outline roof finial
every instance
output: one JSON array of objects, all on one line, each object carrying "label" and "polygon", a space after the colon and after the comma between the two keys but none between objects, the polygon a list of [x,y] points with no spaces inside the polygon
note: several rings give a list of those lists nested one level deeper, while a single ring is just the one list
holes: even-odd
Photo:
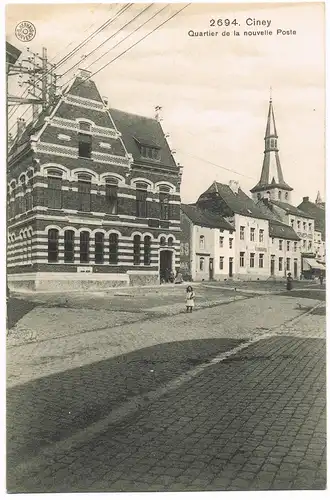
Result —
[{"label": "roof finial", "polygon": [[270,104],[272,101],[272,86],[270,86]]}]

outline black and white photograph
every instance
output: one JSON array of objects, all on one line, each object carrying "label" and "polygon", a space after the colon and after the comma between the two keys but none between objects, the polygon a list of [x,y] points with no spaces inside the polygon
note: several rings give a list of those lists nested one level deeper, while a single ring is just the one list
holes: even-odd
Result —
[{"label": "black and white photograph", "polygon": [[327,489],[326,350],[326,2],[104,3],[6,2],[5,13],[4,99],[6,139],[3,162],[6,166],[5,234],[6,326],[4,372],[6,416],[5,473],[7,494],[102,493],[285,492],[323,496]]}]

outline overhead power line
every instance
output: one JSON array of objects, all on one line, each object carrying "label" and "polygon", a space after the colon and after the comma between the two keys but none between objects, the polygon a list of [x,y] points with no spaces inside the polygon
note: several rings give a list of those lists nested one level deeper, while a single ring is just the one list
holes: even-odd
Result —
[{"label": "overhead power line", "polygon": [[[158,15],[170,5],[166,3],[165,7],[164,7],[154,14],[148,19],[117,43],[106,52],[101,55],[94,61],[88,65],[85,69],[89,68],[96,63],[111,51],[117,47],[130,37],[136,32],[144,26]],[[69,82],[75,78],[76,77],[73,77],[66,81],[61,87],[64,88]],[[137,17],[147,10],[146,8],[143,12],[142,12],[131,21],[130,22],[134,21]],[[148,8],[152,6],[155,4],[151,4]],[[90,53],[86,58],[90,56]]]},{"label": "overhead power line", "polygon": [[157,30],[163,26],[168,22],[179,14],[184,10],[191,5],[191,2],[180,9],[171,16],[148,33],[121,53],[93,73],[87,78],[83,79],[83,80],[72,87],[72,89],[74,89],[78,87],[94,76],[101,72],[104,69],[112,63],[117,60],[129,51],[148,37],[152,34]]}]

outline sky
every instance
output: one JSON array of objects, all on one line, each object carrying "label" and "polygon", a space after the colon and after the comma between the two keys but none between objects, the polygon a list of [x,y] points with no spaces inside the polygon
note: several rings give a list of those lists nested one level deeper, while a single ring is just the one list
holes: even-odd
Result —
[{"label": "sky", "polygon": [[[111,107],[147,116],[154,116],[154,106],[161,105],[161,124],[175,153],[175,159],[184,167],[181,191],[183,203],[193,202],[214,180],[225,183],[232,179],[237,180],[246,194],[260,179],[264,147],[264,138],[271,86],[278,136],[281,162],[285,180],[293,188],[292,203],[299,204],[305,195],[314,201],[318,190],[325,196],[325,30],[324,7],[323,3],[249,4],[191,4],[180,13],[105,68],[94,79],[102,95],[108,98]],[[56,4],[32,5],[7,5],[6,20],[6,39],[26,53],[26,47],[40,53],[43,46],[47,48],[49,60],[56,62],[105,22],[116,14],[122,5],[116,4]],[[80,66],[93,72],[120,54],[187,4],[157,4],[152,5],[132,23],[108,41],[90,57],[86,55],[146,8],[149,4],[134,4],[100,33],[65,64],[58,68],[58,73],[63,74],[77,62],[77,66],[61,78],[60,83],[67,84]],[[36,36],[30,44],[18,42],[15,36],[15,27],[20,20],[30,20],[36,26]],[[223,27],[210,27],[210,19],[235,19],[239,25],[229,27],[230,36],[222,36]],[[166,5],[162,12],[117,47],[111,48]],[[246,27],[247,18],[272,21],[270,27]],[[274,31],[272,36],[243,36],[245,30],[267,29]],[[218,36],[200,37],[188,36],[189,29],[197,32],[210,30],[219,32]],[[22,93],[11,76],[9,87],[10,93]],[[277,35],[277,30],[296,30],[296,35]],[[233,29],[240,32],[242,36],[232,36]],[[94,60],[104,53],[99,62]],[[21,106],[19,115],[25,110]]]}]

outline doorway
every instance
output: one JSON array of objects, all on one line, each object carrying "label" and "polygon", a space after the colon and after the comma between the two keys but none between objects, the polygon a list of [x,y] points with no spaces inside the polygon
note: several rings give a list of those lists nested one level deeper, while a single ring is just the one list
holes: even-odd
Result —
[{"label": "doorway", "polygon": [[213,280],[214,276],[214,267],[213,262],[214,264],[214,260],[215,259],[211,258],[209,260],[209,279],[210,281]]},{"label": "doorway", "polygon": [[273,254],[271,257],[271,268],[270,270],[271,276],[274,276],[275,272],[275,257]]},{"label": "doorway", "polygon": [[294,278],[297,278],[298,276],[298,262],[296,258],[294,261]]},{"label": "doorway", "polygon": [[161,250],[160,253],[159,261],[160,269],[160,278],[161,282],[165,282],[165,283],[169,281],[170,275],[173,270],[172,262],[172,258],[173,252],[169,250]]},{"label": "doorway", "polygon": [[229,259],[229,276],[230,278],[233,277],[233,259],[231,256]]}]

